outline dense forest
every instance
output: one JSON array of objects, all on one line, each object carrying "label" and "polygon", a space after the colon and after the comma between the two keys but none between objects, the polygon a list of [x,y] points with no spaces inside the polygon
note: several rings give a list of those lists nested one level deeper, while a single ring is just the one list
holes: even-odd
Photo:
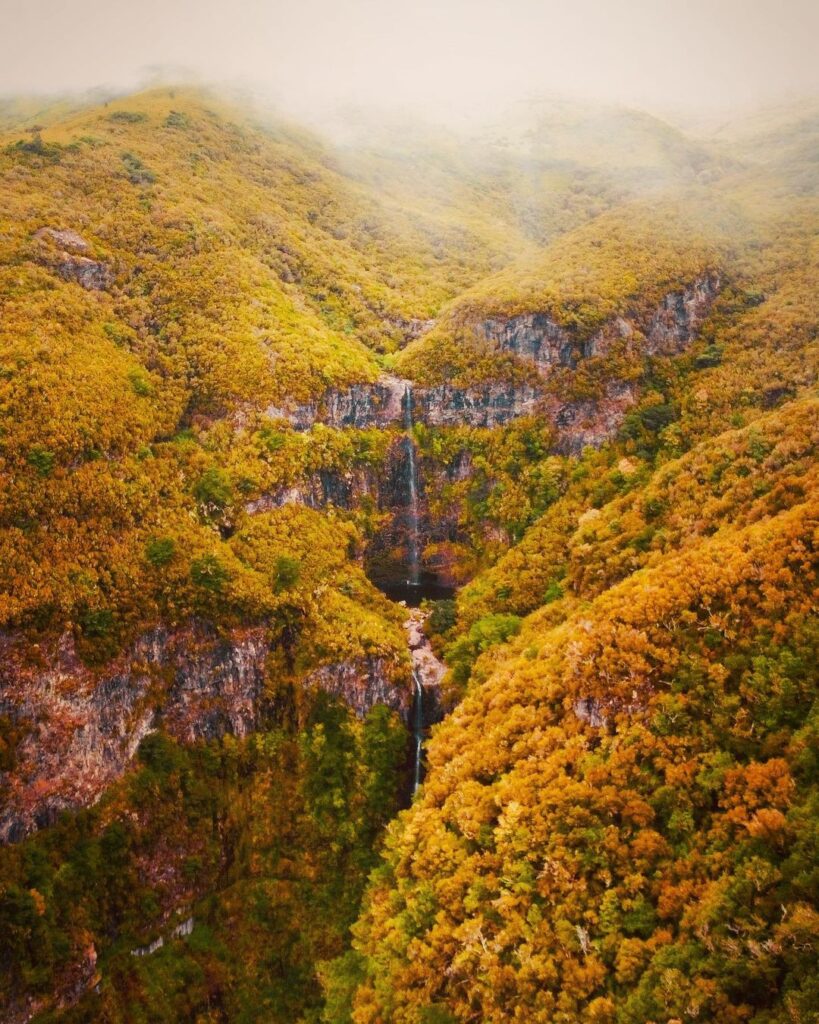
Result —
[{"label": "dense forest", "polygon": [[192,88],[162,88],[88,103],[0,101],[0,1018],[13,1024],[272,1022],[276,1024],[456,1024],[464,1022],[807,1024],[819,1014],[819,631],[817,627],[819,226],[819,106],[793,104],[696,136],[640,111],[564,102],[530,104],[524,128],[449,133],[414,122],[388,127],[362,117],[324,134]]}]

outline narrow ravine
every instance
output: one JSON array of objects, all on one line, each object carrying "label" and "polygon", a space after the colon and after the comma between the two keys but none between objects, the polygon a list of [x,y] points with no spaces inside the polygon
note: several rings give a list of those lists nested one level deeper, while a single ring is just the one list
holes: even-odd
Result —
[{"label": "narrow ravine", "polygon": [[412,725],[414,760],[413,767],[413,795],[417,791],[423,779],[423,751],[426,734],[430,726],[439,720],[442,715],[442,705],[440,688],[446,669],[434,652],[424,629],[428,613],[418,607],[408,608],[408,616],[404,624],[407,635],[412,665],[412,675],[415,693],[412,716]]},{"label": "narrow ravine", "polygon": [[412,673],[415,691],[413,722],[414,756],[413,779],[413,796],[418,789],[421,779],[424,731],[424,691],[417,669],[413,666]]}]

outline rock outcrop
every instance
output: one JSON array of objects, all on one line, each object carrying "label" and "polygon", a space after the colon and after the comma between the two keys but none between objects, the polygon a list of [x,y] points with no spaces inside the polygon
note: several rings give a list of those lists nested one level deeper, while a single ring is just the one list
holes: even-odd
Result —
[{"label": "rock outcrop", "polygon": [[425,625],[428,615],[419,608],[411,608],[404,625],[407,635],[413,669],[423,688],[423,724],[426,729],[443,718],[443,702],[441,696],[441,685],[447,669],[434,653],[425,631]]},{"label": "rock outcrop", "polygon": [[426,389],[413,386],[409,380],[385,376],[373,384],[356,384],[345,390],[331,389],[319,401],[286,409],[272,406],[265,411],[269,417],[286,419],[296,430],[306,430],[318,423],[338,429],[349,428],[365,429],[403,426],[405,419],[405,396],[407,389],[411,389],[415,420],[430,426],[446,426],[461,425],[490,428],[503,425],[520,416],[532,414],[536,409],[540,392],[532,386],[492,383],[467,389],[444,385]]},{"label": "rock outcrop", "polygon": [[320,690],[346,703],[359,718],[364,718],[375,705],[382,704],[397,712],[406,723],[409,717],[411,699],[409,686],[395,686],[393,668],[383,658],[369,657],[362,659],[321,666],[304,677],[301,684],[302,690],[308,694],[312,690]]},{"label": "rock outcrop", "polygon": [[563,401],[554,396],[549,396],[544,403],[544,413],[551,421],[555,429],[554,450],[560,454],[579,455],[585,447],[598,447],[613,436],[619,428],[628,410],[637,402],[638,390],[632,382],[615,380],[608,383],[599,398]]},{"label": "rock outcrop", "polygon": [[[61,811],[91,804],[130,764],[143,737],[160,725],[179,741],[188,742],[231,734],[243,737],[284,710],[273,705],[266,689],[267,661],[271,648],[265,627],[237,630],[228,637],[220,636],[201,623],[173,632],[159,627],[145,635],[105,669],[93,671],[78,659],[71,635],[66,634],[50,649],[38,649],[36,662],[26,655],[23,641],[7,636],[0,640],[0,712],[23,734],[15,750],[13,767],[0,778],[5,793],[0,818],[0,841],[19,841],[29,832],[53,823]],[[395,682],[397,674],[380,659],[368,659],[315,669],[303,683],[307,691],[318,688],[347,701],[361,717],[374,705],[383,702],[407,718],[410,698],[407,687]]]},{"label": "rock outcrop", "polygon": [[686,287],[667,294],[649,315],[635,312],[616,317],[607,322],[589,338],[583,339],[545,313],[531,312],[512,317],[492,317],[476,322],[475,328],[480,337],[504,351],[512,352],[521,359],[534,363],[540,374],[547,378],[558,367],[575,368],[581,359],[604,355],[616,341],[641,342],[641,350],[646,354],[674,355],[682,351],[692,342],[720,289],[721,279],[717,272],[709,270]]},{"label": "rock outcrop", "polygon": [[415,389],[414,394],[416,416],[418,420],[430,426],[466,426],[488,428],[502,426],[522,416],[535,414],[542,394],[539,390],[528,384],[515,385],[499,383],[489,383],[482,386],[465,389],[444,385],[427,389]]},{"label": "rock outcrop", "polygon": [[113,282],[113,274],[107,264],[91,258],[87,255],[92,247],[83,237],[73,230],[44,227],[35,232],[35,237],[41,244],[43,251],[43,261],[53,268],[64,280],[75,282],[87,290],[106,290]]},{"label": "rock outcrop", "polygon": [[286,418],[297,430],[305,430],[317,423],[336,428],[384,428],[403,421],[403,405],[407,382],[391,375],[382,375],[376,382],[355,384],[346,389],[330,389],[319,401],[298,405],[291,409],[271,407],[266,410],[267,416]]},{"label": "rock outcrop", "polygon": [[683,351],[690,345],[720,290],[722,280],[716,271],[703,275],[683,290],[667,294],[655,311],[645,330],[647,354],[675,355]]},{"label": "rock outcrop", "polygon": [[31,830],[52,823],[63,809],[91,804],[133,759],[141,739],[161,723],[178,739],[189,742],[230,732],[243,736],[257,725],[262,708],[265,660],[269,649],[262,629],[247,630],[224,641],[202,626],[173,633],[161,628],[149,632],[102,672],[93,672],[78,659],[71,634],[65,634],[52,650],[40,650],[39,665],[25,660],[19,644],[7,636],[0,645],[0,712],[27,731],[15,753],[16,767],[5,777],[6,797],[0,817],[0,840],[18,840]]},{"label": "rock outcrop", "polygon": [[246,504],[245,509],[251,515],[294,504],[316,509],[332,506],[347,510],[357,507],[364,498],[370,499],[378,506],[384,483],[384,470],[372,467],[354,467],[344,470],[320,470],[310,474],[296,483],[262,495]]},{"label": "rock outcrop", "polygon": [[414,340],[430,330],[435,323],[435,319],[407,318],[395,316],[385,318],[385,323],[390,327],[398,331],[402,334],[406,341],[410,341]]}]

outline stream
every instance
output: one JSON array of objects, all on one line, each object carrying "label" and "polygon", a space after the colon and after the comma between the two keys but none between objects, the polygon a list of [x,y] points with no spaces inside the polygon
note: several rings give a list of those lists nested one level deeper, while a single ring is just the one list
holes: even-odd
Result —
[{"label": "stream", "polygon": [[413,741],[413,795],[417,790],[423,778],[423,747],[427,729],[440,715],[440,685],[446,670],[443,664],[434,653],[424,630],[427,614],[418,607],[408,609],[409,613],[404,625],[407,635],[412,664],[412,675],[414,690],[414,697],[411,718]]},{"label": "stream", "polygon": [[413,410],[414,402],[411,384],[406,382],[401,400],[403,434],[400,442],[404,450],[401,510],[404,529],[403,546],[406,560],[386,578],[371,577],[382,592],[393,601],[405,605],[407,617],[404,623],[411,660],[413,696],[408,722],[412,735],[412,794],[417,791],[423,778],[423,748],[427,729],[440,715],[441,702],[439,694],[440,684],[446,669],[434,653],[424,629],[429,612],[420,608],[422,601],[447,599],[454,595],[454,588],[441,582],[438,577],[422,568],[422,543],[420,489],[418,459],[413,431],[414,425]]}]

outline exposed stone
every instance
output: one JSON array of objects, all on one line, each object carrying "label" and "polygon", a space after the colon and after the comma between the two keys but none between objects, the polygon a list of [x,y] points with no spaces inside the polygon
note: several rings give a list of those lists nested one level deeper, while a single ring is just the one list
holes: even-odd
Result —
[{"label": "exposed stone", "polygon": [[654,313],[645,331],[646,339],[646,353],[651,354],[673,355],[680,353],[692,342],[720,289],[721,281],[718,273],[712,272],[701,277],[683,290],[668,294]]},{"label": "exposed stone", "polygon": [[[0,778],[5,788],[4,805],[0,813],[0,841],[19,841],[29,832],[53,823],[61,811],[90,804],[129,766],[143,737],[161,724],[177,740],[188,743],[229,734],[245,736],[278,712],[266,692],[267,660],[271,648],[264,626],[235,631],[224,638],[203,624],[172,632],[159,627],[142,637],[105,669],[94,672],[78,659],[71,634],[65,634],[51,650],[41,650],[37,665],[25,660],[23,639],[0,638],[0,713],[28,729],[15,751],[15,768]],[[400,667],[373,657],[316,668],[302,681],[305,691],[320,689],[347,702],[360,718],[381,702],[408,718],[410,698]]]},{"label": "exposed stone", "polygon": [[593,697],[586,697],[575,700],[574,707],[574,713],[580,720],[595,728],[605,728],[608,720],[600,701]]},{"label": "exposed stone", "polygon": [[491,383],[480,387],[461,389],[446,385],[414,391],[416,418],[429,426],[452,426],[461,425],[490,428],[504,425],[519,417],[534,414],[537,410],[541,395],[538,389],[526,384],[516,385]]},{"label": "exposed stone", "polygon": [[302,681],[302,689],[307,692],[313,689],[318,689],[345,702],[359,718],[364,718],[375,705],[383,704],[395,711],[406,721],[409,717],[411,701],[409,686],[395,686],[395,668],[383,658],[369,657],[322,666],[307,674]]},{"label": "exposed stone", "polygon": [[265,413],[272,417],[282,417],[288,419],[297,430],[305,430],[319,422],[334,428],[358,428],[385,427],[403,420],[403,401],[407,382],[390,375],[384,375],[373,383],[355,384],[344,390],[330,389],[319,401],[299,405],[289,411],[275,407],[268,408]]},{"label": "exposed stone", "polygon": [[0,840],[17,841],[30,831],[52,823],[63,809],[93,803],[107,786],[122,773],[133,758],[143,737],[162,722],[177,739],[188,742],[232,733],[243,736],[255,727],[264,704],[263,681],[268,646],[262,628],[235,633],[230,640],[220,639],[202,626],[171,633],[161,628],[146,634],[102,672],[93,672],[78,659],[71,634],[65,634],[53,650],[42,651],[44,666],[25,663],[20,645],[7,636],[0,641],[0,713],[30,728],[15,752],[16,769],[5,776],[6,800],[0,815]]},{"label": "exposed stone", "polygon": [[316,509],[331,506],[347,510],[354,508],[365,498],[370,498],[377,504],[380,500],[383,472],[371,467],[355,467],[345,471],[321,470],[308,476],[297,483],[260,496],[245,505],[245,510],[252,515],[294,504]]},{"label": "exposed stone", "polygon": [[[143,957],[150,955],[160,949],[165,945],[165,937],[160,936],[148,944],[131,950],[131,956]],[[194,917],[190,916],[172,929],[169,938],[183,938],[188,936],[192,933],[194,925]]]},{"label": "exposed stone", "polygon": [[113,275],[108,267],[103,263],[92,260],[86,257],[63,254],[63,258],[58,262],[56,268],[61,277],[65,280],[75,282],[87,290],[107,290],[113,281]]},{"label": "exposed stone", "polygon": [[80,235],[71,229],[58,229],[51,227],[44,227],[35,232],[34,238],[51,241],[56,245],[69,252],[82,253],[89,251],[91,245]]},{"label": "exposed stone", "polygon": [[548,314],[535,312],[512,317],[492,317],[479,322],[475,326],[478,334],[485,340],[493,343],[503,351],[510,351],[522,359],[534,362],[540,371],[547,373],[557,366],[575,366],[577,359],[576,342],[567,329],[556,323]]},{"label": "exposed stone", "polygon": [[[106,290],[113,281],[113,274],[108,266],[85,255],[91,248],[90,244],[78,233],[70,229],[59,229],[51,227],[44,227],[35,232],[35,238],[43,243],[44,260],[65,280],[77,283],[87,290]],[[55,254],[54,249],[60,250]]]},{"label": "exposed stone", "polygon": [[246,503],[245,511],[252,515],[271,511],[289,505],[301,505],[311,508],[318,508],[322,506],[323,496],[320,491],[315,488],[315,478],[311,477],[299,483],[262,495],[258,498]]},{"label": "exposed stone", "polygon": [[604,393],[600,398],[563,402],[554,397],[549,397],[544,403],[545,412],[554,424],[557,434],[554,450],[562,454],[579,454],[586,446],[597,447],[613,436],[620,426],[626,413],[637,401],[637,392],[634,384],[624,381],[612,381],[607,385]]},{"label": "exposed stone", "polygon": [[423,688],[423,724],[425,729],[441,720],[444,713],[441,692],[441,685],[447,669],[434,653],[424,627],[429,615],[418,608],[409,609],[409,615],[404,625],[407,635],[413,669]]},{"label": "exposed stone", "polygon": [[619,316],[606,323],[588,339],[582,339],[545,313],[535,312],[504,318],[488,318],[475,324],[478,334],[504,351],[512,352],[520,358],[532,362],[543,376],[550,376],[556,367],[575,368],[581,359],[604,355],[615,341],[632,339],[639,334],[645,338],[643,350],[646,354],[673,355],[683,351],[692,341],[719,291],[721,280],[716,272],[711,271],[699,277],[687,287],[667,294],[647,319],[637,313]]},{"label": "exposed stone", "polygon": [[320,422],[333,428],[384,428],[403,425],[405,419],[404,398],[407,388],[412,387],[414,419],[431,426],[466,425],[477,427],[495,427],[535,411],[540,392],[530,385],[490,384],[465,390],[447,385],[425,389],[412,386],[410,382],[397,377],[382,377],[374,384],[358,384],[344,390],[331,389],[317,402],[300,405],[288,411],[274,406],[266,410],[267,416],[285,418],[298,430],[305,430]]},{"label": "exposed stone", "polygon": [[434,319],[407,318],[397,317],[388,317],[384,320],[389,326],[394,328],[401,332],[407,342],[414,340],[429,331],[435,323]]}]

